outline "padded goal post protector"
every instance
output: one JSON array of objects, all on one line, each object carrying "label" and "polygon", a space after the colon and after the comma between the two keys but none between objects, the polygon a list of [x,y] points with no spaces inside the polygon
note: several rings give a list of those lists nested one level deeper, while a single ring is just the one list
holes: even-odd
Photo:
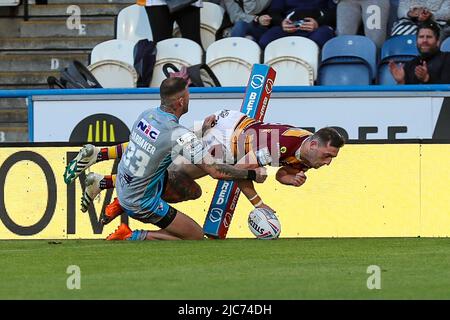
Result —
[{"label": "padded goal post protector", "polygon": [[[234,181],[224,180],[219,180],[216,187],[208,212],[206,216],[203,228],[204,232],[209,238],[222,239],[226,237],[234,212],[240,194],[240,190]],[[276,74],[275,70],[267,65],[261,64],[255,64],[252,69],[246,89],[245,96],[240,110],[248,116],[261,121],[263,120],[272,91]]]}]

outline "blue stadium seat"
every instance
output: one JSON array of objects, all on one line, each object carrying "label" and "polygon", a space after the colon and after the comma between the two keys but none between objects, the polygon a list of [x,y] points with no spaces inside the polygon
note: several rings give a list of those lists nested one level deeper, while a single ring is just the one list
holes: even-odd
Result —
[{"label": "blue stadium seat", "polygon": [[397,60],[395,59],[409,60],[413,58],[419,54],[416,44],[416,35],[401,35],[392,37],[385,41],[382,47],[381,52],[380,63],[390,59]]},{"label": "blue stadium seat", "polygon": [[419,53],[416,44],[416,35],[398,35],[400,36],[395,36],[385,41],[381,50],[380,62],[378,68],[377,83],[381,85],[396,85],[396,82],[393,78],[390,72],[388,65],[389,61],[392,60],[397,63],[404,63],[416,57]]},{"label": "blue stadium seat", "polygon": [[440,46],[441,51],[446,52],[450,52],[450,37],[447,38],[442,42],[441,47]]},{"label": "blue stadium seat", "polygon": [[324,44],[322,51],[322,65],[334,64],[338,64],[342,61],[344,66],[350,67],[352,59],[357,65],[361,65],[363,60],[369,65],[372,78],[375,78],[377,66],[376,61],[376,53],[377,51],[375,43],[367,37],[359,35],[343,35],[331,39]]},{"label": "blue stadium seat", "polygon": [[382,63],[384,64],[380,64],[378,71],[378,84],[383,85],[395,85],[397,84],[395,80],[390,72],[389,68],[388,63]]},{"label": "blue stadium seat", "polygon": [[317,84],[321,85],[370,85],[376,74],[376,45],[368,37],[357,35],[345,35],[333,38],[326,42],[322,49],[322,58],[319,73]]},{"label": "blue stadium seat", "polygon": [[333,86],[344,85],[370,85],[372,82],[372,74],[371,69],[367,62],[362,60],[358,61],[352,59],[348,61],[341,60],[339,63],[322,64],[319,70],[318,83],[320,85],[329,85]]}]

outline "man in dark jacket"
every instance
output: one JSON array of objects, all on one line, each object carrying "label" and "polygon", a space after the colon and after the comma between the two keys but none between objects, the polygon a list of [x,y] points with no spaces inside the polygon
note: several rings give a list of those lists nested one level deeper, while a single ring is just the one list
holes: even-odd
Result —
[{"label": "man in dark jacket", "polygon": [[420,55],[405,64],[396,65],[392,60],[389,64],[390,72],[398,84],[450,84],[450,53],[446,52],[441,52],[439,48],[440,46],[439,38],[440,30],[436,23],[427,23],[419,26],[417,34],[417,47]]},{"label": "man in dark jacket", "polygon": [[314,41],[320,48],[330,39],[335,36],[336,6],[335,2],[331,0],[273,0],[270,7],[269,12],[272,18],[272,27],[260,38],[259,44],[263,50],[271,41],[288,36],[300,36],[308,38]]}]

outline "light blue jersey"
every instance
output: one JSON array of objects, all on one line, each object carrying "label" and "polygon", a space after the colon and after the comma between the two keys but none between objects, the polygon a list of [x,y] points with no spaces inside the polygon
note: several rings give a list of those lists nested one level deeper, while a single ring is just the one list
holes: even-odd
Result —
[{"label": "light blue jersey", "polygon": [[146,222],[156,223],[164,217],[170,206],[161,198],[164,192],[166,170],[176,157],[181,154],[188,158],[191,163],[200,163],[203,156],[202,144],[191,131],[179,124],[179,119],[175,115],[165,112],[159,107],[144,111],[133,125],[127,149],[123,154],[119,164],[116,185],[117,193],[120,204],[130,216]]}]

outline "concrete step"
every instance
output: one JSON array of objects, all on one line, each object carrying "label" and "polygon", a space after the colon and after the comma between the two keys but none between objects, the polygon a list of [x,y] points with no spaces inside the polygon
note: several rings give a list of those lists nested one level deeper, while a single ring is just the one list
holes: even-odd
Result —
[{"label": "concrete step", "polygon": [[26,123],[0,123],[0,142],[28,142],[28,124]]},{"label": "concrete step", "polygon": [[29,90],[36,89],[49,89],[49,87],[46,83],[44,84],[38,84],[40,83],[34,84],[1,84],[0,82],[0,90],[14,90],[25,89]]},{"label": "concrete step", "polygon": [[0,50],[52,50],[65,49],[69,48],[73,50],[77,49],[82,50],[91,50],[96,45],[102,42],[113,39],[115,36],[101,36],[93,37],[75,36],[73,37],[10,37],[2,38],[2,43],[0,47]]},{"label": "concrete step", "polygon": [[27,109],[23,108],[22,109],[14,108],[6,108],[0,107],[0,127],[2,124],[9,123],[27,123],[28,117],[28,113]]},{"label": "concrete step", "polygon": [[26,87],[32,85],[40,85],[44,86],[47,85],[47,78],[50,76],[59,77],[60,72],[58,71],[33,72],[25,71],[20,72],[0,72],[0,87],[16,87],[14,86]]},{"label": "concrete step", "polygon": [[23,37],[78,37],[82,38],[87,36],[91,37],[96,36],[107,36],[114,37],[115,33],[114,27],[115,17],[104,18],[92,17],[82,17],[78,24],[71,18],[44,18],[34,19],[27,21],[22,21],[19,23],[20,27],[20,32],[18,36]]},{"label": "concrete step", "polygon": [[68,65],[72,60],[78,60],[87,66],[89,62],[89,55],[90,51],[84,50],[86,51],[67,51],[63,52],[59,51],[41,52],[31,51],[9,52],[0,52],[0,70],[11,71],[9,72],[32,71],[45,71],[60,70]]},{"label": "concrete step", "polygon": [[24,98],[0,98],[0,111],[3,109],[25,109],[27,108],[26,99]]},{"label": "concrete step", "polygon": [[[81,17],[90,16],[96,16],[100,15],[105,16],[117,16],[120,10],[130,5],[127,3],[108,3],[106,0],[98,3],[60,3],[44,5],[29,5],[28,14],[30,18],[42,16],[70,16],[77,12],[80,12]],[[19,6],[17,13],[18,16],[24,16],[24,6]]]}]

